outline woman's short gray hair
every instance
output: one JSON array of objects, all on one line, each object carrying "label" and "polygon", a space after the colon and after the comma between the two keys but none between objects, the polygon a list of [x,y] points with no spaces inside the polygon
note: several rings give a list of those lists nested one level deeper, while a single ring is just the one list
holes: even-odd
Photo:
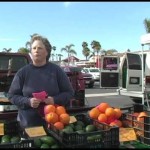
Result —
[{"label": "woman's short gray hair", "polygon": [[49,60],[51,53],[52,47],[48,39],[47,38],[37,34],[33,36],[31,36],[30,44],[30,48],[31,50],[31,46],[35,40],[39,40],[42,41],[42,42],[44,45],[48,53],[47,58],[46,56],[46,61],[50,61]]}]

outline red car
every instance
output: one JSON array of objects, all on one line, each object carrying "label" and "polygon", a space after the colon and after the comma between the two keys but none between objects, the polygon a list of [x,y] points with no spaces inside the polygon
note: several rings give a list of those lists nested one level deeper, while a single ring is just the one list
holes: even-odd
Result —
[{"label": "red car", "polygon": [[91,74],[87,73],[85,73],[81,72],[82,68],[74,66],[64,66],[60,67],[63,68],[65,72],[66,72],[69,77],[72,71],[73,74],[73,72],[77,74],[78,74],[78,78],[80,78],[80,80],[85,80],[83,81],[85,82],[81,84],[80,82],[81,85],[82,90],[83,89],[83,84],[84,84],[84,86],[88,86],[89,88],[93,88],[95,82]]}]

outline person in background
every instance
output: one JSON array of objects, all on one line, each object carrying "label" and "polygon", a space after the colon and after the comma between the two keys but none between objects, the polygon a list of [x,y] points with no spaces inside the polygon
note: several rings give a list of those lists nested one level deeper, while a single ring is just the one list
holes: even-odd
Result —
[{"label": "person in background", "polygon": [[[72,86],[65,72],[57,65],[49,61],[50,56],[52,47],[50,43],[47,38],[40,35],[36,35],[31,37],[31,41],[30,42],[32,62],[18,70],[18,71],[15,75],[8,92],[8,98],[12,104],[16,105],[18,108],[18,113],[17,120],[22,128],[37,126],[45,125],[46,123],[44,117],[40,113],[39,109],[41,108],[40,106],[51,104],[57,105],[61,105],[66,107],[70,105],[70,101],[74,96],[74,91]],[[44,98],[35,97],[34,98],[33,93],[40,93],[44,91],[46,94]]]}]

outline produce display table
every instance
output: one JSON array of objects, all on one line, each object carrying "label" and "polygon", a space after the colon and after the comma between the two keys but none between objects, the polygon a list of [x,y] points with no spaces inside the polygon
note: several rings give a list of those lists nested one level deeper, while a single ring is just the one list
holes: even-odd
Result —
[{"label": "produce display table", "polygon": [[18,111],[16,110],[10,110],[6,111],[2,110],[4,109],[4,105],[6,109],[8,105],[8,109],[13,108],[14,107],[10,107],[13,106],[7,98],[0,97],[0,106],[1,110],[0,115],[0,120],[11,119],[12,119],[16,118]]},{"label": "produce display table", "polygon": [[0,112],[0,120],[11,119],[15,119],[17,117],[18,111],[10,111],[8,112]]},{"label": "produce display table", "polygon": [[[66,108],[67,112],[71,114],[79,113],[83,113],[81,112],[85,113],[89,110],[93,108],[93,106],[84,106],[80,107],[70,107]],[[18,111],[16,110],[12,111],[10,111],[0,112],[0,120],[7,119],[12,119],[17,117]]]}]

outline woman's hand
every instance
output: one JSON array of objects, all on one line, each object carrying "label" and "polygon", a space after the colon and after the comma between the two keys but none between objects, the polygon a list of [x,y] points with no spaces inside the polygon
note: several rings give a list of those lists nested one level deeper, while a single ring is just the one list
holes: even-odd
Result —
[{"label": "woman's hand", "polygon": [[30,102],[31,107],[36,108],[38,107],[41,102],[41,100],[36,98],[32,98],[31,97]]},{"label": "woman's hand", "polygon": [[45,104],[52,104],[53,105],[54,104],[54,100],[53,97],[50,96],[44,100]]}]

